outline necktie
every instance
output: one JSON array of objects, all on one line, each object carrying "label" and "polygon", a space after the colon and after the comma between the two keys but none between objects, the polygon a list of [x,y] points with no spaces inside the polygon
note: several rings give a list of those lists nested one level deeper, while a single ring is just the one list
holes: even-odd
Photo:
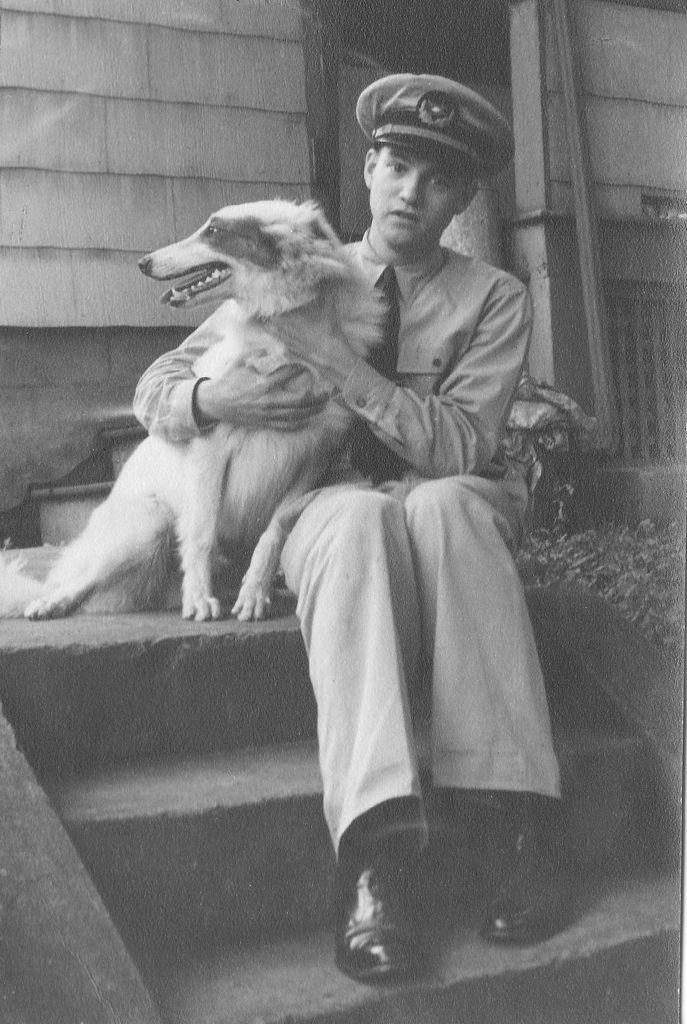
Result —
[{"label": "necktie", "polygon": [[[376,436],[363,420],[359,419],[354,429],[351,445],[351,462],[364,476],[372,478],[373,483],[377,484],[385,480],[400,479],[408,465],[380,440]],[[375,287],[380,290],[386,301],[386,310],[382,325],[383,341],[371,352],[370,363],[377,371],[390,379],[395,380],[398,355],[398,344],[400,321],[400,312],[398,286],[395,271],[391,265],[384,270]]]},{"label": "necktie", "polygon": [[393,266],[387,266],[378,280],[376,287],[384,297],[386,305],[386,310],[382,326],[383,342],[373,350],[370,363],[376,370],[392,380],[395,376],[398,354],[398,344],[400,321],[400,313],[398,287],[396,275]]}]

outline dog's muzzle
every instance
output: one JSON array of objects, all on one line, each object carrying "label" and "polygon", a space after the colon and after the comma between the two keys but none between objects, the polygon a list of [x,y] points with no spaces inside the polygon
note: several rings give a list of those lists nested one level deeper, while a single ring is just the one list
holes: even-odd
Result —
[{"label": "dog's muzzle", "polygon": [[214,288],[232,275],[231,269],[225,265],[217,263],[212,263],[189,269],[184,275],[159,275],[154,273],[153,266],[153,254],[149,254],[138,260],[139,269],[147,276],[162,279],[167,279],[179,276],[180,280],[178,285],[167,290],[161,297],[161,302],[175,306],[180,306],[201,294]]}]

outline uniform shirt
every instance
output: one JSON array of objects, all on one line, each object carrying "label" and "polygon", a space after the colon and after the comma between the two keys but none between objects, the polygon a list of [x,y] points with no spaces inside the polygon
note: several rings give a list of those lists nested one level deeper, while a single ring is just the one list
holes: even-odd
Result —
[{"label": "uniform shirt", "polygon": [[[441,247],[428,261],[395,266],[399,292],[400,320],[397,384],[389,381],[361,361],[346,382],[342,392],[345,403],[366,420],[372,431],[408,462],[421,476],[432,478],[467,473],[504,474],[501,459],[497,458],[499,444],[527,354],[531,330],[532,310],[529,294],[519,279],[477,260]],[[358,264],[373,285],[385,269],[366,237],[351,248]]]},{"label": "uniform shirt", "polygon": [[[408,463],[420,476],[432,478],[469,473],[502,476],[504,467],[498,456],[499,443],[528,350],[532,313],[528,292],[518,279],[482,262],[440,247],[429,260],[395,267],[400,295],[400,323],[397,383],[390,381],[361,359],[341,388],[341,400],[365,420],[373,432]],[[194,417],[193,396],[197,381],[193,374],[193,363],[221,334],[221,307],[177,349],[158,358],[140,379],[134,400],[134,413],[149,431],[172,440],[186,440],[203,433]],[[360,268],[373,287],[386,266],[374,253],[367,236],[349,248]]]}]

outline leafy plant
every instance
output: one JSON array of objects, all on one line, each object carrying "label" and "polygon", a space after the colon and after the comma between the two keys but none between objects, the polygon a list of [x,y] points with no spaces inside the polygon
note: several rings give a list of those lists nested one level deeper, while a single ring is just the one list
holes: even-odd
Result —
[{"label": "leafy plant", "polygon": [[537,529],[527,537],[517,559],[519,569],[524,582],[546,587],[564,585],[584,588],[610,602],[654,644],[664,647],[677,647],[683,643],[685,583],[685,535],[677,525],[659,526],[647,519],[637,527],[610,524],[568,535],[559,529]]}]

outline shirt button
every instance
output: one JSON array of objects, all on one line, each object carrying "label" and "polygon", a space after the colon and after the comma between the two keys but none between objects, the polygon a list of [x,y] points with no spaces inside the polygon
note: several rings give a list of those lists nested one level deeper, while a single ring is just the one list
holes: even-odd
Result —
[{"label": "shirt button", "polygon": [[441,367],[442,363],[442,361],[440,357],[435,357],[432,361],[432,366],[437,368]]},{"label": "shirt button", "polygon": [[360,408],[361,409],[365,408],[366,402],[365,398],[360,396],[356,398],[355,403],[356,407]]}]

